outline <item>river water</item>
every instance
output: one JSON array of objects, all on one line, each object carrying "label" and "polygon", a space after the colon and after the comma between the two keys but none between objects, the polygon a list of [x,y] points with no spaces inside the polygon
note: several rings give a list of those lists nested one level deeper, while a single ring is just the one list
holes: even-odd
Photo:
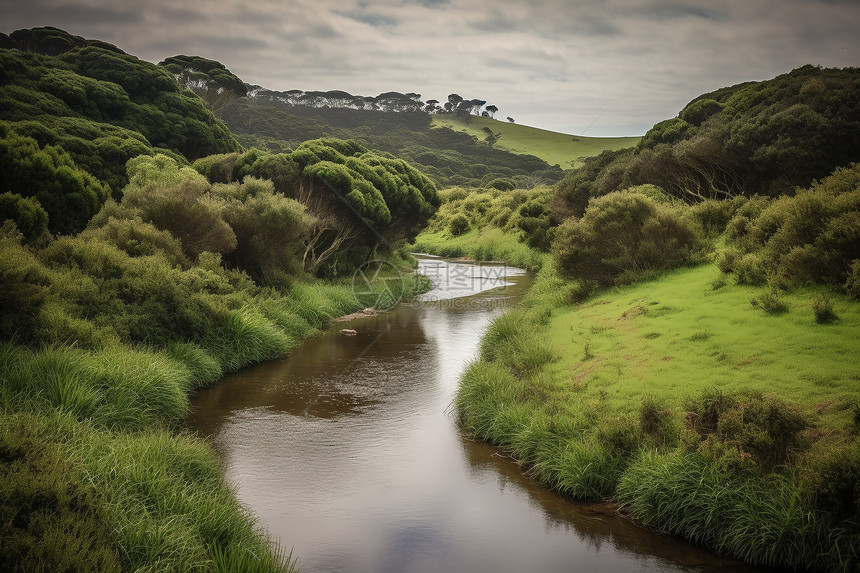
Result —
[{"label": "river water", "polygon": [[[211,440],[219,454],[226,477],[235,487],[239,500],[255,514],[263,527],[291,553],[304,573],[611,572],[754,571],[736,562],[724,560],[672,537],[649,532],[614,514],[607,505],[579,503],[545,490],[523,477],[518,466],[491,447],[465,438],[458,429],[451,408],[459,377],[467,363],[475,358],[482,334],[494,317],[521,297],[532,281],[524,272],[502,266],[429,259],[421,259],[419,269],[434,280],[435,289],[415,300],[402,302],[389,313],[339,324],[295,349],[291,356],[244,370],[195,395],[189,426]],[[342,327],[356,330],[355,337],[339,334]]]}]

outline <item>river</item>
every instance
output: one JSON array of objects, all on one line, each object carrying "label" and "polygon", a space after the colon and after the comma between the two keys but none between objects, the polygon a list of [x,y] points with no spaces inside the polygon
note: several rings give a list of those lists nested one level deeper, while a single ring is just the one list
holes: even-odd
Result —
[{"label": "river", "polygon": [[[521,297],[532,281],[524,272],[502,266],[423,258],[419,269],[433,278],[435,289],[415,300],[402,302],[390,312],[339,324],[295,349],[290,357],[261,364],[231,376],[194,396],[189,426],[212,441],[220,457],[226,477],[235,487],[238,499],[256,515],[261,525],[295,556],[303,573],[610,572],[755,571],[672,537],[645,530],[614,514],[606,504],[581,504],[531,483],[516,464],[489,446],[465,438],[458,429],[451,406],[462,370],[476,356],[481,336],[494,317]],[[354,337],[338,333],[342,327],[356,330]]]}]

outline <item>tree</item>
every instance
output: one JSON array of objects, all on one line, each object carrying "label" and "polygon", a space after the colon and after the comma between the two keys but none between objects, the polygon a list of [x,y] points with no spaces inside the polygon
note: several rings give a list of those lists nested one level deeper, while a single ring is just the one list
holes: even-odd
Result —
[{"label": "tree", "polygon": [[498,110],[497,106],[493,105],[489,105],[485,108],[488,113],[489,113],[491,118],[495,116],[494,115]]},{"label": "tree", "polygon": [[199,95],[216,117],[220,117],[222,111],[237,99],[247,95],[247,89],[243,81],[228,70],[224,65],[219,62],[196,56],[177,55],[162,61],[158,65],[168,70],[181,85],[190,89]]},{"label": "tree", "polygon": [[513,118],[509,116],[508,118],[507,116],[507,120],[511,123],[515,123],[514,119]]}]

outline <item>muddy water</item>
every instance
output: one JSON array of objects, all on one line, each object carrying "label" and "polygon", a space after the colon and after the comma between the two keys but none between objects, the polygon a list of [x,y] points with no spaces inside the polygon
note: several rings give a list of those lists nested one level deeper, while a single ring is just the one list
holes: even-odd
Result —
[{"label": "muddy water", "polygon": [[[296,557],[302,572],[396,573],[496,572],[752,571],[672,538],[652,533],[619,518],[606,506],[578,503],[544,490],[525,479],[517,466],[490,447],[462,437],[450,411],[460,372],[476,354],[481,336],[492,319],[525,293],[531,279],[523,273],[497,266],[423,260],[421,269],[435,280],[436,288],[416,301],[399,305],[392,312],[336,325],[330,331],[303,344],[287,359],[266,363],[229,377],[194,397],[190,426],[211,439],[221,458],[227,479],[235,485],[239,499],[257,515],[260,523]],[[356,329],[356,337],[339,335],[340,328]]]}]

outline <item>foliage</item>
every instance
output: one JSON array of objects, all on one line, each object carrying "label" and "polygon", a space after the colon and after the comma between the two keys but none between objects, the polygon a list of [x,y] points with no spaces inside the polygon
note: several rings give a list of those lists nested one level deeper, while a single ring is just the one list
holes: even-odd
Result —
[{"label": "foliage", "polygon": [[[744,282],[761,282],[766,276],[774,283],[779,281],[795,284],[820,283],[838,286],[848,285],[853,262],[860,257],[860,165],[854,164],[848,167],[836,169],[833,174],[792,196],[786,196],[774,200],[754,199],[738,209],[726,227],[728,240],[738,250],[734,256],[740,260],[725,265],[738,274],[738,280]],[[755,281],[743,277],[751,272],[758,276]],[[753,267],[744,266],[746,261],[755,261]]]},{"label": "foliage", "polygon": [[198,160],[193,166],[213,182],[242,182],[249,177],[272,180],[274,191],[303,205],[310,218],[296,228],[307,231],[291,235],[303,247],[298,256],[303,270],[316,274],[334,276],[350,273],[376,251],[392,253],[405,241],[412,240],[425,225],[439,204],[436,187],[427,177],[404,161],[384,153],[370,151],[357,141],[325,138],[303,142],[293,153],[272,153],[258,149],[251,149],[241,154],[226,154]]},{"label": "foliage", "polygon": [[259,180],[249,176],[240,183],[214,185],[211,193],[223,219],[231,228],[236,238],[236,248],[224,257],[227,263],[246,272],[261,284],[271,284],[276,276],[295,276],[301,273],[301,246],[312,224],[312,218],[307,215],[304,207],[296,201],[274,193],[273,184],[269,181]]},{"label": "foliage", "polygon": [[833,306],[832,300],[828,297],[824,295],[819,295],[813,302],[813,312],[817,323],[822,324],[829,324],[837,321],[839,317],[836,313]]},{"label": "foliage", "polygon": [[591,201],[581,219],[570,218],[559,228],[553,248],[559,270],[567,276],[606,285],[640,276],[645,272],[672,268],[692,261],[701,241],[686,220],[675,210],[658,204],[643,194],[632,192],[616,192]]},{"label": "foliage", "polygon": [[[7,131],[0,126],[0,177],[4,182],[4,190],[25,198],[35,198],[39,203],[29,205],[18,202],[4,201],[13,219],[22,223],[19,227],[29,239],[40,235],[45,223],[53,233],[66,234],[81,230],[109,196],[109,190],[88,173],[79,169],[68,153],[61,149],[50,145],[42,147],[31,137],[23,137],[12,131]],[[38,210],[47,215],[47,220],[40,221]]]},{"label": "foliage", "polygon": [[23,236],[29,242],[36,242],[46,238],[48,231],[48,215],[35,198],[25,198],[13,193],[8,192],[0,194],[0,221],[12,221]]},{"label": "foliage", "polygon": [[789,194],[796,187],[808,186],[816,179],[824,177],[838,167],[860,160],[860,128],[860,81],[858,68],[830,69],[804,66],[770,80],[742,84],[700,96],[687,105],[677,117],[657,123],[640,141],[635,151],[607,152],[596,158],[586,159],[584,168],[568,174],[557,188],[557,211],[565,216],[582,214],[589,199],[632,186],[648,183],[658,185],[671,195],[692,202],[738,196]]},{"label": "foliage", "polygon": [[125,162],[132,157],[158,149],[192,160],[209,154],[236,150],[238,144],[225,125],[215,118],[196,94],[182,89],[166,70],[127,54],[112,45],[71,35],[55,28],[36,28],[12,32],[0,52],[0,111],[0,118],[21,135],[31,137],[41,146],[57,145],[67,152],[78,166],[117,191],[124,186]]},{"label": "foliage", "polygon": [[196,56],[176,55],[157,64],[171,73],[180,85],[190,89],[204,100],[208,108],[217,115],[225,108],[234,103],[236,99],[247,95],[247,89],[243,81],[232,73],[220,62]]},{"label": "foliage", "polygon": [[366,147],[394,154],[422,171],[438,186],[462,185],[481,186],[494,179],[511,178],[519,186],[556,182],[563,174],[561,169],[531,155],[521,155],[483,144],[477,137],[445,127],[430,129],[431,116],[424,112],[409,112],[389,113],[371,110],[342,108],[318,108],[295,105],[262,95],[243,99],[224,111],[223,120],[248,147],[267,142],[273,151],[280,152],[285,147],[296,148],[306,140],[330,137],[358,140]]},{"label": "foliage", "polygon": [[57,445],[47,440],[23,418],[4,421],[0,426],[0,481],[3,491],[0,504],[0,569],[11,572],[40,571],[121,571],[120,560],[112,532],[106,521],[108,510],[106,501],[92,484],[87,483],[78,467],[67,459]]}]

